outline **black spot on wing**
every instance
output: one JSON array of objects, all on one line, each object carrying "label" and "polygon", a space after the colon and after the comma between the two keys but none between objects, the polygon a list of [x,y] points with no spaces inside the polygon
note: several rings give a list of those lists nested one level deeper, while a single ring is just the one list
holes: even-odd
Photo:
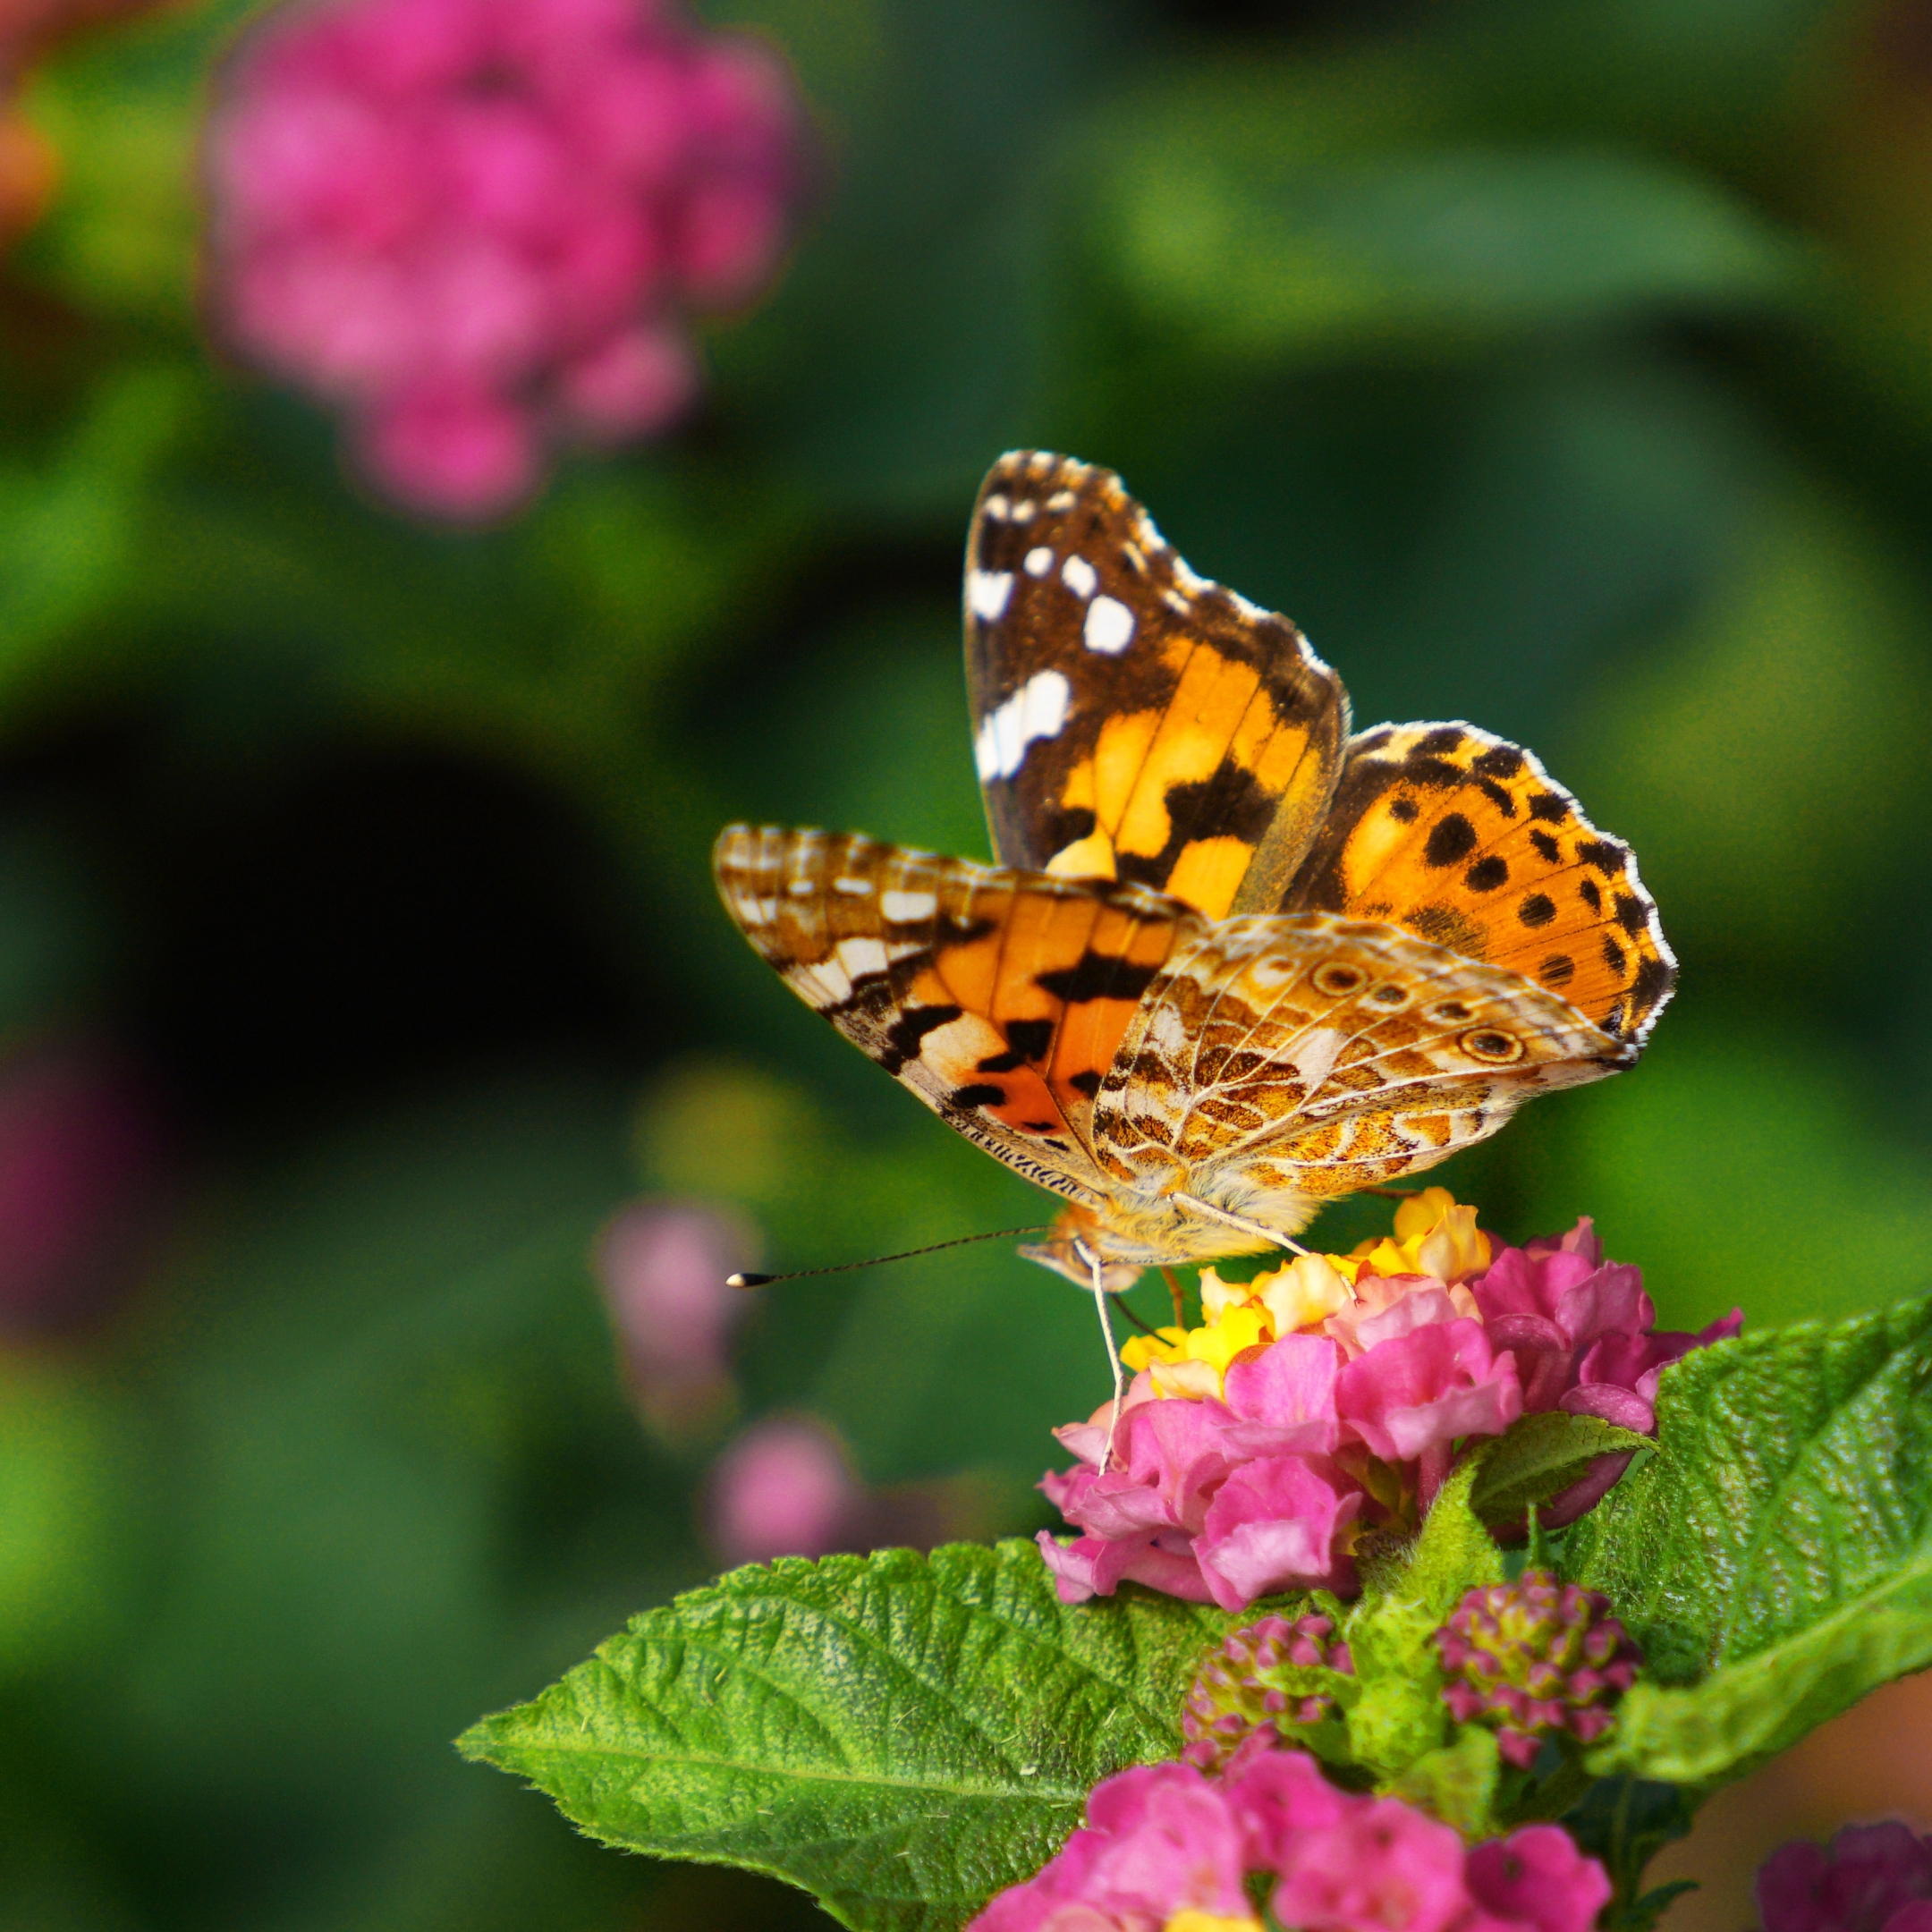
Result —
[{"label": "black spot on wing", "polygon": [[877,1055],[878,1063],[895,1076],[905,1063],[918,1056],[925,1035],[962,1017],[962,1009],[956,1005],[934,1005],[909,1008],[902,1012],[886,1032],[882,1051]]},{"label": "black spot on wing", "polygon": [[1199,835],[1232,836],[1258,846],[1273,821],[1281,794],[1262,785],[1253,770],[1227,757],[1207,779],[1177,783],[1166,790],[1164,800],[1170,827],[1164,848],[1153,856],[1118,851],[1115,869],[1122,878],[1157,887],[1165,885],[1186,844]]},{"label": "black spot on wing", "polygon": [[1515,775],[1524,766],[1524,753],[1517,747],[1504,742],[1493,746],[1478,756],[1472,762],[1471,767],[1474,772],[1492,779],[1505,780]]},{"label": "black spot on wing", "polygon": [[955,1089],[947,1097],[947,1106],[962,1110],[1002,1102],[1005,1097],[1005,1090],[995,1084],[970,1084]]},{"label": "black spot on wing", "polygon": [[1556,987],[1566,984],[1574,977],[1575,968],[1573,958],[1564,954],[1556,954],[1545,959],[1538,970],[1538,977],[1546,986]]},{"label": "black spot on wing", "polygon": [[1550,823],[1561,823],[1569,816],[1569,807],[1565,801],[1555,793],[1546,791],[1533,793],[1529,800],[1528,808],[1532,817]]},{"label": "black spot on wing", "polygon": [[1614,937],[1606,932],[1602,941],[1602,951],[1606,964],[1613,973],[1622,974],[1626,969],[1627,962],[1623,949]]},{"label": "black spot on wing", "polygon": [[1640,900],[1632,894],[1619,892],[1613,895],[1614,915],[1618,924],[1628,933],[1633,936],[1644,930],[1648,921],[1648,911]]},{"label": "black spot on wing", "polygon": [[1677,975],[1676,969],[1660,957],[1649,957],[1640,962],[1632,985],[1631,996],[1636,1010],[1648,1013],[1674,985]]},{"label": "black spot on wing", "polygon": [[1577,889],[1580,896],[1593,912],[1601,911],[1602,897],[1600,890],[1592,879],[1586,878],[1579,882]]},{"label": "black spot on wing", "polygon": [[1492,854],[1479,860],[1470,866],[1464,876],[1465,884],[1471,891],[1485,892],[1494,890],[1506,883],[1509,877],[1509,868],[1506,860],[1500,856]]},{"label": "black spot on wing", "polygon": [[1088,1069],[1073,1074],[1066,1084],[1089,1099],[1095,1097],[1100,1089],[1102,1077],[1097,1070]]},{"label": "black spot on wing", "polygon": [[1620,873],[1627,854],[1627,848],[1616,841],[1601,837],[1580,841],[1575,850],[1576,860],[1580,863],[1588,864],[1606,874]]},{"label": "black spot on wing", "polygon": [[1470,820],[1462,813],[1453,812],[1446,815],[1433,826],[1425,845],[1423,856],[1426,863],[1432,868],[1442,869],[1454,864],[1473,850],[1477,843],[1477,835]]},{"label": "black spot on wing", "polygon": [[1004,1023],[1004,1031],[1010,1046],[1027,1062],[1038,1063],[1043,1060],[1050,1048],[1055,1030],[1055,1021],[1046,1019],[1012,1021]]},{"label": "black spot on wing", "polygon": [[1132,964],[1119,955],[1087,951],[1074,966],[1035,974],[1033,982],[1048,995],[1071,1004],[1101,998],[1140,999],[1158,972],[1158,966]]},{"label": "black spot on wing", "polygon": [[1530,835],[1531,844],[1539,856],[1547,863],[1555,864],[1560,858],[1560,849],[1555,839],[1546,832],[1538,829],[1532,830]]},{"label": "black spot on wing", "polygon": [[1546,894],[1537,893],[1527,896],[1519,907],[1519,918],[1525,926],[1535,928],[1548,924],[1555,918],[1555,909],[1553,902]]},{"label": "black spot on wing", "polygon": [[1402,824],[1412,823],[1419,815],[1419,808],[1413,800],[1406,796],[1399,796],[1389,802],[1389,815]]},{"label": "black spot on wing", "polygon": [[1416,744],[1415,752],[1425,757],[1438,758],[1454,753],[1464,742],[1465,733],[1455,726],[1442,726],[1429,732]]}]

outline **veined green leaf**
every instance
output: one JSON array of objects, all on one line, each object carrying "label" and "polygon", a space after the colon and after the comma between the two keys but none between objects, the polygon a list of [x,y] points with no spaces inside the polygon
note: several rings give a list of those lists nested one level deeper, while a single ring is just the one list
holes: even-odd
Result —
[{"label": "veined green leaf", "polygon": [[1180,1701],[1200,1658],[1239,1619],[1128,1586],[1114,1598],[1063,1607],[1034,1546],[1013,1540],[992,1549],[970,1546],[747,1567],[648,1614],[534,1701],[481,1721],[460,1741],[463,1753],[529,1778],[591,1836],[639,1852],[759,1868],[806,1887],[847,1925],[888,1932],[936,1932],[962,1924],[993,1893],[1037,1871],[1079,1823],[1088,1790],[1113,1771],[1178,1754]]},{"label": "veined green leaf", "polygon": [[1614,1491],[1571,1535],[1564,1566],[1575,1579],[1606,1592],[1647,1657],[1647,1680],[1630,1693],[1593,1767],[1707,1787],[1738,1775],[1891,1678],[1932,1661],[1932,1301],[1914,1301],[1834,1325],[1809,1324],[1700,1351],[1665,1373],[1659,1397],[1659,1454]]},{"label": "veined green leaf", "polygon": [[1483,1455],[1470,1492],[1470,1505],[1482,1521],[1493,1527],[1521,1523],[1530,1507],[1550,1500],[1582,1479],[1599,1456],[1649,1448],[1649,1439],[1597,1418],[1549,1411],[1524,1416]]}]

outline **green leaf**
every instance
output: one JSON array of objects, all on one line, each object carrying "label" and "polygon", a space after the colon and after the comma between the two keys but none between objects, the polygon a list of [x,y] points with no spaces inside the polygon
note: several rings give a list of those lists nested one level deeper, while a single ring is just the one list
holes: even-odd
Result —
[{"label": "green leaf", "polygon": [[1123,1767],[1177,1755],[1179,1703],[1202,1656],[1239,1620],[1135,1588],[1073,1609],[1061,1605],[1035,1546],[1013,1540],[991,1549],[968,1545],[748,1567],[643,1615],[535,1701],[481,1721],[459,1741],[463,1753],[530,1779],[588,1834],[613,1844],[662,1856],[745,1865],[801,1885],[850,1927],[924,1932],[961,1925],[995,1892],[1037,1871],[1079,1823],[1090,1786]]},{"label": "green leaf", "polygon": [[1190,120],[1126,156],[1114,181],[1112,234],[1119,274],[1149,312],[1190,330],[1202,350],[1239,358],[1419,349],[1428,353],[1538,329],[1668,309],[1730,309],[1765,302],[1792,282],[1797,250],[1714,182],[1665,164],[1610,151],[1431,147],[1382,153],[1311,156],[1255,141],[1246,123],[1229,134]]},{"label": "green leaf", "polygon": [[1470,1491],[1470,1507],[1483,1522],[1493,1527],[1521,1523],[1530,1507],[1548,1501],[1583,1478],[1597,1457],[1651,1447],[1648,1438],[1596,1418],[1553,1411],[1524,1416],[1483,1455]]},{"label": "green leaf", "polygon": [[1581,1849],[1603,1863],[1615,1888],[1603,1920],[1605,1932],[1648,1932],[1671,1900],[1693,1885],[1683,1881],[1640,1893],[1642,1871],[1661,1847],[1689,1834],[1693,1812],[1683,1793],[1672,1785],[1627,1777],[1599,1780],[1561,1820]]},{"label": "green leaf", "polygon": [[1658,1402],[1658,1453],[1572,1530],[1564,1557],[1571,1576],[1606,1593],[1647,1657],[1646,1677],[1623,1702],[1614,1734],[1591,1760],[1594,1768],[1707,1786],[1739,1775],[1889,1679],[1932,1661],[1932,1302],[1915,1301],[1830,1326],[1814,1323],[1700,1350],[1664,1374]]}]

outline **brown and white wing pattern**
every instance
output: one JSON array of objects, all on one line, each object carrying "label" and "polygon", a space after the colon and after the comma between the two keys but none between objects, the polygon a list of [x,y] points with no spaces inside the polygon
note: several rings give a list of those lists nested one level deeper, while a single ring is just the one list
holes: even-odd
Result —
[{"label": "brown and white wing pattern", "polygon": [[1271,1225],[1305,1222],[1308,1204],[1421,1170],[1494,1131],[1529,1097],[1605,1076],[1623,1062],[1623,1046],[1560,998],[1512,971],[1493,969],[1384,924],[1304,912],[1226,920],[1178,948],[1155,979],[1097,1097],[1093,1125],[1097,1155],[1115,1174],[1153,1174],[1179,1165],[1190,1191]]}]

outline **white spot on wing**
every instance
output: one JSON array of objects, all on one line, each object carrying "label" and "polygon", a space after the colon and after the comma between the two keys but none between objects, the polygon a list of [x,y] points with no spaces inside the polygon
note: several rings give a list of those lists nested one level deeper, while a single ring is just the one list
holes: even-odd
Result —
[{"label": "white spot on wing", "polygon": [[885,919],[894,922],[911,922],[929,919],[936,911],[937,902],[935,894],[928,892],[888,891],[881,895],[880,908]]},{"label": "white spot on wing", "polygon": [[1011,594],[1013,579],[1009,572],[987,572],[976,570],[969,574],[968,598],[972,611],[982,622],[993,623],[1004,614]]},{"label": "white spot on wing", "polygon": [[1046,507],[1049,513],[1061,513],[1072,508],[1076,500],[1073,491],[1063,488],[1055,492],[1046,499]]},{"label": "white spot on wing", "polygon": [[1003,494],[995,493],[987,497],[984,505],[985,513],[990,519],[996,521],[1005,521],[1010,512],[1009,499]]},{"label": "white spot on wing", "polygon": [[1055,554],[1048,546],[1038,546],[1028,551],[1023,561],[1023,568],[1030,576],[1039,578],[1046,576],[1052,567]]},{"label": "white spot on wing", "polygon": [[1011,777],[1021,768],[1031,741],[1055,737],[1065,723],[1072,694],[1068,679],[1057,670],[1038,672],[1001,705],[982,717],[975,741],[976,767],[981,781]]},{"label": "white spot on wing", "polygon": [[865,878],[839,877],[834,881],[835,890],[843,894],[853,896],[867,896],[873,891],[872,880]]},{"label": "white spot on wing", "polygon": [[836,949],[838,963],[853,980],[869,974],[883,973],[887,968],[886,948],[878,939],[870,937],[852,937],[841,941]]},{"label": "white spot on wing", "polygon": [[1076,595],[1083,598],[1091,597],[1097,586],[1097,575],[1092,565],[1083,557],[1074,555],[1068,557],[1063,565],[1061,573],[1063,580]]},{"label": "white spot on wing", "polygon": [[1088,608],[1083,627],[1083,640],[1088,649],[1108,655],[1115,655],[1125,649],[1134,634],[1136,622],[1133,613],[1123,604],[1110,597],[1103,595],[1095,598]]}]

